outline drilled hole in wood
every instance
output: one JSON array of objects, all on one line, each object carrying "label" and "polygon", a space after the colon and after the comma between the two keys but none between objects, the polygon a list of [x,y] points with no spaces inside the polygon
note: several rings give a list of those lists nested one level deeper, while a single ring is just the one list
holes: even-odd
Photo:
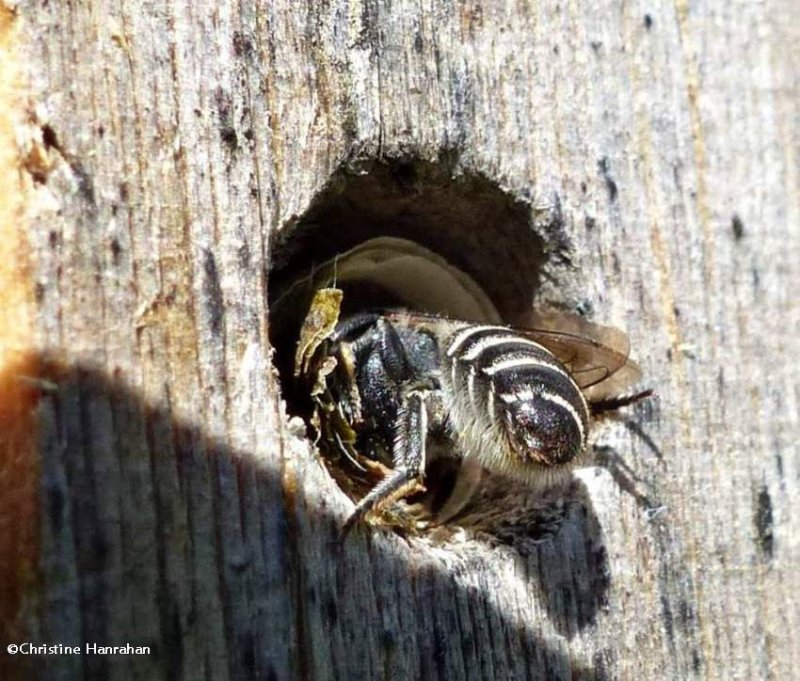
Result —
[{"label": "drilled hole in wood", "polygon": [[[305,276],[315,267],[375,237],[390,236],[409,240],[430,250],[472,278],[488,296],[503,320],[512,320],[519,314],[530,309],[546,258],[546,249],[542,234],[555,237],[562,230],[556,212],[552,211],[534,228],[532,206],[511,196],[485,177],[455,170],[450,162],[433,163],[416,160],[365,163],[349,166],[336,174],[304,214],[282,230],[272,250],[269,286],[271,304],[290,283]],[[407,304],[377,287],[371,288],[363,282],[350,290],[344,301],[344,312],[378,305]],[[291,334],[295,329],[287,329],[287,319],[277,318],[271,305],[272,340],[279,354],[285,355]]]},{"label": "drilled hole in wood", "polygon": [[[314,290],[333,279],[344,294],[342,316],[370,309],[396,306],[476,321],[509,322],[531,308],[547,254],[543,235],[558,237],[562,228],[556,210],[538,220],[531,204],[514,198],[485,177],[455,171],[451,164],[407,160],[400,162],[362,163],[339,172],[300,218],[284,228],[272,251],[270,279],[270,333],[289,411],[307,417],[311,406],[307,391],[298,393],[291,377],[299,332]],[[393,276],[354,276],[345,266],[353,249],[368,248],[378,239],[399,239],[397,248],[418,247],[424,255],[401,266]],[[455,477],[452,467],[439,465],[441,485],[434,485],[436,505],[446,498]],[[415,286],[438,268],[444,273],[436,286]],[[335,273],[314,280],[315,273],[327,268]],[[330,262],[338,257],[343,267],[331,269]],[[298,288],[305,290],[305,296],[296,296]]]}]

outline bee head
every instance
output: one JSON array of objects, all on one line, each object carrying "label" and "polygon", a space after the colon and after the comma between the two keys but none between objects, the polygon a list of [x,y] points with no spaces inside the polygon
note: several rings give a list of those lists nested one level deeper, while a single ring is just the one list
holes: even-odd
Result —
[{"label": "bee head", "polygon": [[542,465],[564,465],[580,454],[585,445],[584,435],[585,429],[584,422],[576,409],[564,400],[553,395],[536,395],[529,399],[518,399],[504,405],[504,422],[508,438],[512,448],[523,460],[531,460]]}]

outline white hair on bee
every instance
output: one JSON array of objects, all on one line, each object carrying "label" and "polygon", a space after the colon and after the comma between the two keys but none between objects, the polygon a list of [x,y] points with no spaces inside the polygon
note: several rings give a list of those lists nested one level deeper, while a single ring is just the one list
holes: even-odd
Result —
[{"label": "white hair on bee", "polygon": [[569,379],[568,375],[556,362],[545,359],[528,357],[522,357],[518,358],[506,358],[498,361],[483,369],[482,372],[490,377],[500,372],[507,371],[512,371],[527,368],[545,368],[554,369],[561,373]]},{"label": "white hair on bee", "polygon": [[486,350],[512,343],[517,345],[523,344],[541,351],[548,352],[543,346],[531,340],[522,338],[518,335],[506,334],[507,335],[489,336],[476,342],[468,351],[461,355],[460,359],[467,362],[473,361]]}]

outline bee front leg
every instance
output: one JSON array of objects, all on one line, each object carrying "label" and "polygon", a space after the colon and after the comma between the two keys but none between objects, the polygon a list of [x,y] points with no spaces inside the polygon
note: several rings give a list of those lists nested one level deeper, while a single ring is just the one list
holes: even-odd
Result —
[{"label": "bee front leg", "polygon": [[410,389],[403,397],[397,419],[392,450],[393,472],[372,489],[359,503],[344,525],[341,536],[345,537],[355,524],[371,513],[385,507],[409,494],[417,485],[424,471],[426,452],[426,441],[428,429],[428,413],[431,391],[426,389]]},{"label": "bee front leg", "polygon": [[380,317],[379,313],[369,312],[356,314],[337,324],[336,328],[331,336],[331,342],[340,342],[348,339],[351,341],[365,335]]}]

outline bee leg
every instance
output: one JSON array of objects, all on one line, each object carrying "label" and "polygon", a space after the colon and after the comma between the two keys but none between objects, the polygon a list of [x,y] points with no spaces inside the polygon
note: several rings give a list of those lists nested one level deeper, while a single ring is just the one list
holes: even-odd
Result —
[{"label": "bee leg", "polygon": [[426,390],[412,389],[404,395],[398,415],[392,453],[394,468],[393,472],[372,489],[359,503],[342,528],[341,537],[345,537],[356,523],[363,519],[370,513],[386,506],[404,497],[417,486],[425,466],[425,451],[428,426],[428,401],[430,392]]},{"label": "bee leg", "polygon": [[345,443],[337,432],[333,431],[333,435],[334,443],[337,451],[342,456],[353,466],[362,473],[367,471],[358,461],[356,451],[350,443]]},{"label": "bee leg", "polygon": [[595,415],[614,410],[630,405],[651,397],[654,393],[654,389],[648,389],[632,395],[610,398],[596,401],[590,403],[590,411]]}]

